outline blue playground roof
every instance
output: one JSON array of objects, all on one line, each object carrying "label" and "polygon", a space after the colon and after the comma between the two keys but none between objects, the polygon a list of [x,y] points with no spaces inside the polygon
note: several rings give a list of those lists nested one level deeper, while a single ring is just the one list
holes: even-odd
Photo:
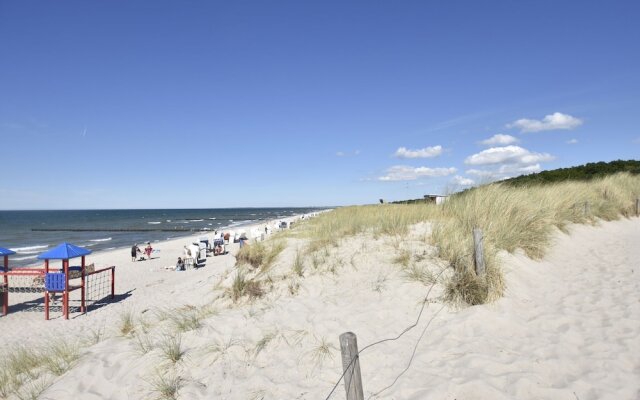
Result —
[{"label": "blue playground roof", "polygon": [[1,247],[0,248],[0,256],[10,255],[15,254],[15,251],[13,251],[9,249]]},{"label": "blue playground roof", "polygon": [[52,249],[39,255],[38,254],[38,259],[69,259],[83,256],[91,253],[91,251],[84,248],[79,247],[69,243],[64,242]]}]

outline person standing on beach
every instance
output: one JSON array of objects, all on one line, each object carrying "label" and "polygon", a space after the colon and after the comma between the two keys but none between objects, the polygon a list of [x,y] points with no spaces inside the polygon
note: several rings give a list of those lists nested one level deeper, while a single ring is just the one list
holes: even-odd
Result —
[{"label": "person standing on beach", "polygon": [[145,254],[146,254],[148,259],[151,259],[151,254],[153,249],[152,248],[150,244],[150,242],[148,242],[146,247],[145,250]]},{"label": "person standing on beach", "polygon": [[131,249],[131,251],[132,261],[135,262],[137,258],[138,253],[141,253],[141,251],[137,245],[138,244],[134,244]]}]

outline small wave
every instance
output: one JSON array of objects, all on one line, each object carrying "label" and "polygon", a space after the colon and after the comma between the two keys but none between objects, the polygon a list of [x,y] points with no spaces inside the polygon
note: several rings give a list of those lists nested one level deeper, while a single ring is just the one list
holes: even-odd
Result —
[{"label": "small wave", "polygon": [[112,238],[110,237],[106,238],[98,239],[88,240],[91,242],[103,242],[112,240]]},{"label": "small wave", "polygon": [[170,222],[173,220],[167,219],[166,222]]},{"label": "small wave", "polygon": [[106,250],[104,251],[114,250],[117,248],[115,247],[109,247],[103,250]]},{"label": "small wave", "polygon": [[211,223],[206,224],[210,226],[214,224]]},{"label": "small wave", "polygon": [[20,261],[24,260],[33,259],[37,258],[37,255],[32,255],[34,256],[18,257],[13,257],[12,260],[16,261]]},{"label": "small wave", "polygon": [[47,245],[38,245],[34,246],[30,246],[24,247],[14,248],[10,249],[18,253],[29,254],[29,252],[33,252],[33,250],[37,250],[44,249],[50,247]]},{"label": "small wave", "polygon": [[213,220],[218,219],[215,217],[211,217],[208,219]]},{"label": "small wave", "polygon": [[148,222],[148,224],[160,224],[162,223],[158,221],[154,221],[152,222]]},{"label": "small wave", "polygon": [[194,222],[201,222],[204,220],[202,219],[190,219],[187,221]]}]

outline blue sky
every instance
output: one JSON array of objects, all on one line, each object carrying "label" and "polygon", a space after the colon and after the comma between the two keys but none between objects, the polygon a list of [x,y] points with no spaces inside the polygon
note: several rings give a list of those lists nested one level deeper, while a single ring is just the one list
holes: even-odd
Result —
[{"label": "blue sky", "polygon": [[636,1],[445,1],[419,2],[281,1],[229,2],[155,1],[0,1],[0,137],[2,141],[0,209],[147,208],[182,208],[343,205],[421,197],[427,193],[443,193],[508,176],[592,162],[639,158],[640,152],[640,3]]}]

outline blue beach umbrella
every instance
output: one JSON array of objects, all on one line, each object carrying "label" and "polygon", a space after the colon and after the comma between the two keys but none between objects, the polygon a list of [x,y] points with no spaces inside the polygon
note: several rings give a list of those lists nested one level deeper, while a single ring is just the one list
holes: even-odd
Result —
[{"label": "blue beach umbrella", "polygon": [[12,250],[6,248],[0,247],[0,257],[3,257],[4,259],[4,264],[2,270],[4,270],[6,273],[8,270],[8,256],[16,253]]},{"label": "blue beach umbrella", "polygon": [[72,244],[64,242],[54,248],[39,255],[37,258],[42,260],[51,259],[56,259],[65,260],[78,257],[84,256],[90,254],[91,252],[90,250],[76,246]]},{"label": "blue beach umbrella", "polygon": [[15,251],[13,251],[9,249],[1,247],[0,248],[0,256],[6,256],[15,254]]}]

